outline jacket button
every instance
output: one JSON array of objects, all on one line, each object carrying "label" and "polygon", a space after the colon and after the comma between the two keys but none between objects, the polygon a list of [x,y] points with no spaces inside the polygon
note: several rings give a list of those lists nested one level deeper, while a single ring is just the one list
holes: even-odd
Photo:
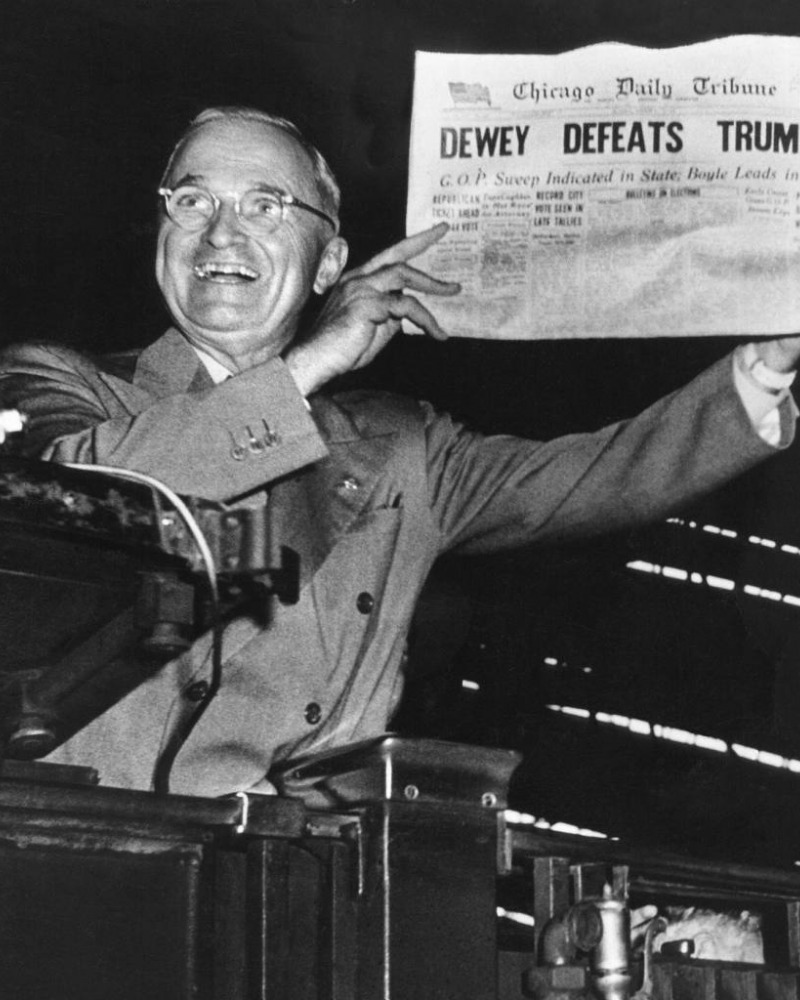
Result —
[{"label": "jacket button", "polygon": [[203,680],[192,683],[185,691],[185,695],[188,700],[194,702],[199,702],[203,700],[207,694],[209,689],[209,685],[207,681]]},{"label": "jacket button", "polygon": [[321,708],[319,704],[315,702],[309,702],[305,709],[305,720],[310,725],[316,725],[321,720],[322,714]]},{"label": "jacket button", "polygon": [[369,592],[362,592],[358,595],[356,603],[357,609],[361,614],[367,615],[373,610],[375,603],[374,597]]}]

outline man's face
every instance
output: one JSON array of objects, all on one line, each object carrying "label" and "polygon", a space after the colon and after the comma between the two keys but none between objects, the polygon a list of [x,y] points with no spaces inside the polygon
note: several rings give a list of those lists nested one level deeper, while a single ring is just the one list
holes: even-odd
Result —
[{"label": "man's face", "polygon": [[310,160],[300,145],[284,131],[262,122],[218,122],[206,124],[191,138],[174,163],[165,185],[174,188],[184,183],[198,184],[219,197],[222,203],[215,217],[199,232],[185,232],[166,216],[160,226],[156,262],[156,278],[175,322],[189,340],[236,370],[278,355],[295,335],[299,315],[312,290],[323,291],[337,279],[345,260],[340,252],[343,245],[325,221],[302,209],[287,208],[283,223],[271,234],[254,236],[243,230],[234,208],[234,198],[264,183],[285,191],[321,209]]}]

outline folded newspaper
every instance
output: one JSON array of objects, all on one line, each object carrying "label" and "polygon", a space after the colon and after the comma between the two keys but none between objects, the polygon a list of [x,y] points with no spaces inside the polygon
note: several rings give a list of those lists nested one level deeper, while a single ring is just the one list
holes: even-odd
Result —
[{"label": "folded newspaper", "polygon": [[451,335],[489,338],[526,339],[789,333],[800,329],[800,39],[772,36],[735,36],[680,48],[650,49],[609,42],[558,55],[473,55],[420,52],[416,55],[407,218],[409,234],[445,220],[451,226],[445,238],[413,263],[441,278],[461,281],[463,292],[453,299],[421,296]]}]

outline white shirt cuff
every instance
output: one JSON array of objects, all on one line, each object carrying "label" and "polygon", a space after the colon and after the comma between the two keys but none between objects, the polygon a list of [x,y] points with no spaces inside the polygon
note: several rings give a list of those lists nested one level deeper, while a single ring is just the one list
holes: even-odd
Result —
[{"label": "white shirt cuff", "polygon": [[789,374],[774,372],[761,363],[753,343],[737,347],[733,357],[733,372],[734,384],[751,422],[755,430],[765,443],[775,447],[780,444],[782,436],[780,412],[780,406],[789,395],[789,387],[794,379],[794,373]]}]

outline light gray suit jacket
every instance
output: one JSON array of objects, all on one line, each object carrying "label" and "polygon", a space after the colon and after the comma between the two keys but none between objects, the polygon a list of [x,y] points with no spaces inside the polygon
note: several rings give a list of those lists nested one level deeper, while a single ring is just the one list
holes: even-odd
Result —
[{"label": "light gray suit jacket", "polygon": [[[313,397],[309,411],[281,360],[274,360],[215,386],[181,335],[173,329],[138,357],[127,374],[109,369],[61,346],[21,345],[0,357],[0,406],[24,409],[30,419],[26,436],[27,453],[55,461],[110,464],[146,472],[182,493],[236,504],[265,502],[267,486],[277,540],[300,554],[302,588],[298,604],[279,607],[268,629],[243,616],[225,630],[223,685],[176,760],[171,786],[176,792],[212,795],[256,787],[275,761],[383,733],[399,696],[404,640],[418,594],[435,558],[442,552],[484,552],[587,535],[659,517],[748,468],[774,451],[758,438],[735,391],[729,357],[632,420],[592,433],[566,436],[546,443],[472,433],[423,404],[387,394],[363,393]],[[203,635],[187,654],[173,661],[52,754],[53,759],[96,766],[105,784],[150,788],[157,759],[176,727],[195,707],[185,694],[192,683],[209,675],[210,639]],[[784,425],[791,425],[791,406],[785,407]]]}]

